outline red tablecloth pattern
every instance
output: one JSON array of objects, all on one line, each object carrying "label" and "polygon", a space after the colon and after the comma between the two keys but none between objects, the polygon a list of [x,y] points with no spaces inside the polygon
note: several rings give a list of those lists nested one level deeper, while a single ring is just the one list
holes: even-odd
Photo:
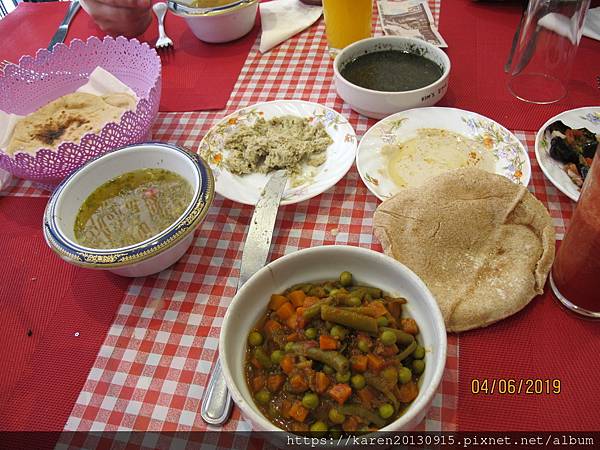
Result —
[{"label": "red tablecloth pattern", "polygon": [[[75,403],[65,426],[65,430],[196,430],[211,429],[202,422],[198,411],[209,371],[217,356],[217,342],[224,313],[235,291],[242,248],[252,208],[234,203],[217,196],[189,251],[177,264],[155,276],[131,280],[126,293]],[[324,26],[322,21],[262,56],[255,43],[242,70],[225,109],[217,112],[161,113],[153,129],[153,138],[179,144],[194,150],[214,122],[230,112],[253,103],[277,99],[299,99],[317,102],[334,108],[349,118],[359,137],[375,122],[358,115],[338,98],[331,83],[332,69],[323,35]],[[347,244],[382,250],[372,235],[372,215],[379,202],[361,182],[356,169],[352,168],[348,175],[327,192],[311,200],[282,208],[277,220],[270,260],[299,249],[324,244]],[[459,397],[459,339],[453,335],[449,337],[449,357],[442,384],[434,400],[433,407],[421,430],[454,430],[458,427],[457,404],[465,398],[463,391]],[[533,153],[534,131],[516,131],[517,137],[527,146],[532,163],[532,178],[529,188],[549,209],[560,237],[572,215],[573,203],[550,184],[542,175]],[[4,194],[10,197],[44,197],[48,195],[28,182],[14,180]],[[488,411],[484,404],[474,402],[472,408],[461,408],[461,421],[467,422]],[[225,430],[248,430],[250,426],[235,407],[232,420],[225,426]],[[67,265],[52,255],[44,261],[60,273],[69,269]],[[588,394],[577,385],[571,393],[573,401],[583,401]],[[461,341],[460,358],[469,358],[468,364],[478,364],[471,351],[464,355]],[[512,411],[515,419],[529,424],[523,412]],[[536,300],[544,315],[550,303]],[[439,13],[439,2],[433,2],[434,15]],[[527,309],[517,315],[515,321],[530,313]],[[448,9],[457,5],[449,2]]]}]

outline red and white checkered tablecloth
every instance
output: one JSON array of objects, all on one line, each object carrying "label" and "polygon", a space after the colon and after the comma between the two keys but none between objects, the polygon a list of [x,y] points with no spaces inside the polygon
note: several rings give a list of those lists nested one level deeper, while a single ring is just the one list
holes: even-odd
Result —
[{"label": "red and white checkered tablecloth", "polygon": [[[242,248],[252,209],[217,196],[189,251],[176,265],[154,276],[133,280],[65,426],[70,431],[106,431],[129,430],[179,431],[215,429],[206,426],[200,417],[199,410],[209,372],[217,357],[217,344],[224,313],[236,290]],[[374,122],[354,112],[337,97],[332,82],[332,66],[324,36],[324,23],[320,21],[308,30],[287,41],[267,54],[259,54],[257,42],[249,56],[225,110],[215,112],[161,113],[153,129],[153,139],[170,142],[194,149],[214,122],[225,115],[253,103],[278,99],[298,99],[320,103],[338,110],[348,118],[360,137]],[[354,167],[337,185],[311,200],[281,208],[276,222],[270,260],[303,248],[327,244],[346,244],[381,250],[372,233],[372,215],[379,201],[365,188]],[[459,339],[449,335],[448,360],[443,380],[422,430],[457,430],[456,412],[458,393]],[[534,132],[514,131],[527,148],[532,162],[532,178],[529,188],[550,210],[558,235],[562,235],[572,213],[573,203],[560,193],[544,178],[533,154]],[[13,180],[6,194],[18,196],[44,196],[48,194],[28,182]],[[225,426],[224,430],[249,430],[250,426],[235,407],[232,418]],[[437,21],[440,2],[430,2]],[[378,22],[375,33],[382,33]]]}]

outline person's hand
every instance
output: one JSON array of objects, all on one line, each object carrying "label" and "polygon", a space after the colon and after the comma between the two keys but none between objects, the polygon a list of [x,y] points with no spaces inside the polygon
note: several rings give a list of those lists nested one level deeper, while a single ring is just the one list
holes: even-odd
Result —
[{"label": "person's hand", "polygon": [[122,35],[129,37],[134,37],[143,33],[147,29],[152,19],[151,12],[152,0],[80,0],[82,7],[93,19],[100,28],[105,32],[113,36]]}]

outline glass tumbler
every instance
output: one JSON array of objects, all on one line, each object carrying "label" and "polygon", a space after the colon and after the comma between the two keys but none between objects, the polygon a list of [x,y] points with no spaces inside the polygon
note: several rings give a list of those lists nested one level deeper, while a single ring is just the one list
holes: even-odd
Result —
[{"label": "glass tumbler", "polygon": [[511,64],[507,71],[510,75],[508,82],[508,88],[513,95],[519,99],[530,103],[545,104],[554,103],[565,97],[572,67],[583,30],[585,16],[590,4],[590,0],[529,0],[528,6],[524,10],[517,41],[512,49]]}]

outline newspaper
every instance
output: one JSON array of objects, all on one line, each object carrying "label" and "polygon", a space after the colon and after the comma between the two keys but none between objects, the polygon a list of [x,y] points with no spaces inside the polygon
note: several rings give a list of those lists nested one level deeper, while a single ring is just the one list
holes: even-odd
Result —
[{"label": "newspaper", "polygon": [[427,0],[377,0],[377,2],[381,24],[386,35],[393,35],[419,38],[439,47],[447,47],[446,43],[439,32],[436,26],[430,9]]}]

